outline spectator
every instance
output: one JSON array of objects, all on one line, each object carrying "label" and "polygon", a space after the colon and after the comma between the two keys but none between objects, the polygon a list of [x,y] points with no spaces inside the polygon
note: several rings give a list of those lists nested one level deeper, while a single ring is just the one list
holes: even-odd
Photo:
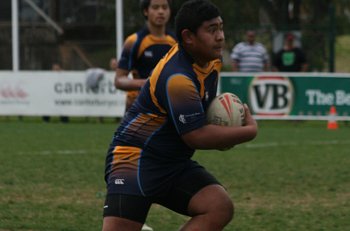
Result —
[{"label": "spectator", "polygon": [[255,41],[256,37],[255,31],[249,30],[246,33],[246,41],[238,43],[233,49],[231,54],[232,64],[232,70],[242,72],[254,72],[269,71],[270,68],[269,57],[265,47],[262,44]]},{"label": "spectator", "polygon": [[[127,91],[126,107],[125,112],[128,110],[138,95],[141,88],[145,83],[150,73],[158,62],[170,49],[176,42],[175,36],[165,28],[170,17],[170,0],[141,0],[141,9],[146,21],[146,26],[139,31],[127,37],[125,42],[116,73],[115,84],[116,88],[122,90]],[[132,78],[127,78],[130,73],[132,74]]]},{"label": "spectator", "polygon": [[295,38],[294,34],[290,33],[287,33],[285,37],[284,47],[279,51],[277,53],[274,59],[274,69],[275,71],[286,72],[306,72],[308,68],[306,57],[303,51],[299,48],[295,46]]},{"label": "spectator", "polygon": [[[53,63],[51,68],[53,72],[54,71],[61,71],[63,70],[60,64],[58,63]],[[69,121],[69,117],[65,116],[60,116],[59,118],[62,123],[68,123]],[[42,117],[43,121],[48,122],[50,122],[51,118],[50,116],[44,116]]]}]

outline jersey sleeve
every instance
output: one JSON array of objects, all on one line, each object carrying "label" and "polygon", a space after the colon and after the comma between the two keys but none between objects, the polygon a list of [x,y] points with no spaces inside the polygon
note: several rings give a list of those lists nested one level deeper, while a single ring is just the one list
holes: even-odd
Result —
[{"label": "jersey sleeve", "polygon": [[196,129],[206,124],[206,118],[201,99],[198,91],[193,82],[190,78],[186,76],[181,74],[177,74],[172,76],[168,81],[166,86],[167,100],[165,104],[167,108],[168,113],[171,118],[176,129],[179,135],[182,135],[186,133]]},{"label": "jersey sleeve", "polygon": [[132,50],[137,39],[137,35],[136,33],[134,34],[129,36],[125,41],[120,59],[118,63],[118,68],[131,71],[133,65],[132,54]]}]

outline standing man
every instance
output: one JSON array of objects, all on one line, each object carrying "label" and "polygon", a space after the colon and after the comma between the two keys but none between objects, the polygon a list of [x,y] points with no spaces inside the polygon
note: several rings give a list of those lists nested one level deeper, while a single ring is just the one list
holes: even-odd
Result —
[{"label": "standing man", "polygon": [[[150,73],[158,62],[170,49],[176,42],[175,37],[168,31],[166,27],[170,17],[171,12],[170,7],[170,0],[141,0],[141,9],[146,21],[145,27],[139,31],[131,35],[126,39],[116,72],[115,85],[117,89],[127,91],[126,107],[125,111],[126,113],[138,95],[141,88],[145,83]],[[127,77],[131,72],[132,78]]]},{"label": "standing man", "polygon": [[255,31],[249,30],[246,33],[246,41],[238,43],[233,49],[231,54],[232,64],[232,70],[236,72],[255,72],[270,71],[270,66],[269,57],[265,47],[262,44],[255,41],[256,36]]},{"label": "standing man", "polygon": [[294,45],[295,38],[294,34],[290,33],[287,33],[285,37],[284,47],[277,53],[275,58],[274,61],[274,66],[276,71],[285,72],[306,72],[308,68],[306,57],[303,51],[299,48]]},{"label": "standing man", "polygon": [[198,163],[191,159],[196,149],[224,149],[253,139],[257,133],[257,125],[246,105],[245,126],[237,127],[228,127],[208,124],[206,118],[206,112],[209,105],[216,95],[219,75],[224,44],[223,22],[217,7],[207,0],[193,0],[184,2],[175,19],[177,37],[179,41],[157,65],[141,90],[140,95],[131,107],[113,136],[106,158],[105,178],[107,186],[107,192],[104,209],[103,231],[139,231],[146,219],[149,210],[152,204],[156,203],[180,214],[186,215],[191,218],[179,229],[183,231],[220,231],[230,222],[233,216],[233,203],[225,189],[214,176]]}]

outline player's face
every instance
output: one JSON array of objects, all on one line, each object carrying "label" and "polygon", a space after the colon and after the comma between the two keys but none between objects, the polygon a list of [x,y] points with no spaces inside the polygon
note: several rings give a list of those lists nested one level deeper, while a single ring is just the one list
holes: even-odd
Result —
[{"label": "player's face", "polygon": [[151,0],[150,4],[148,8],[144,13],[148,18],[149,23],[155,26],[165,26],[168,21],[170,17],[170,8],[167,0]]},{"label": "player's face", "polygon": [[194,44],[194,48],[198,54],[198,56],[206,62],[212,60],[222,57],[224,47],[225,39],[223,28],[223,21],[221,17],[218,17],[211,20],[206,21],[202,23],[201,27],[199,27],[195,36]]}]

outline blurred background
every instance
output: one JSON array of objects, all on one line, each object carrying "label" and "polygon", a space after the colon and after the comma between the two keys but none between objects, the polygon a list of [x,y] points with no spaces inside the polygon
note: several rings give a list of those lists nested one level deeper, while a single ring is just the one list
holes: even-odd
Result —
[{"label": "blurred background", "polygon": [[[18,0],[19,36],[19,70],[50,70],[53,63],[60,62],[64,70],[84,70],[90,67],[97,66],[108,69],[110,57],[116,57],[116,1],[122,1],[123,10],[123,39],[131,33],[139,29],[145,22],[139,8],[139,0]],[[299,35],[299,43],[307,55],[309,64],[309,70],[317,72],[350,72],[350,8],[350,0],[255,0],[238,0],[234,1],[212,0],[221,10],[225,25],[226,41],[227,50],[224,59],[225,66],[224,70],[230,71],[230,62],[229,55],[234,45],[244,39],[244,34],[247,29],[253,29],[257,31],[257,40],[265,45],[272,57],[282,43],[283,33],[291,31]],[[11,0],[0,0],[0,70],[12,70]],[[177,0],[172,2],[173,16],[168,27],[173,28],[174,16],[182,3],[187,0]]]}]

